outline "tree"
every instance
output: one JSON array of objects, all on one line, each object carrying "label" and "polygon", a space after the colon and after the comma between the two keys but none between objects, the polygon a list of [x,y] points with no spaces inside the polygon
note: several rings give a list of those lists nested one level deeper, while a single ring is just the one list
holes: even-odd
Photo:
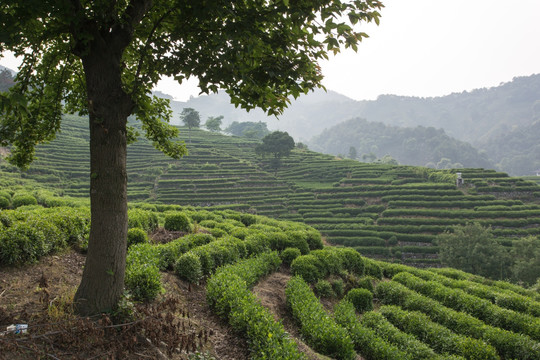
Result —
[{"label": "tree", "polygon": [[501,244],[498,243],[493,236],[490,228],[483,228],[479,223],[469,223],[464,226],[455,226],[452,232],[447,232],[437,235],[435,241],[439,248],[439,258],[444,265],[482,276],[498,279],[506,279],[508,276],[508,271],[510,260],[508,253]]},{"label": "tree", "polygon": [[234,121],[226,128],[226,132],[236,136],[241,136],[250,138],[255,139],[261,139],[270,133],[267,127],[267,124],[260,121],[258,122],[240,122]]},{"label": "tree", "polygon": [[194,128],[199,128],[200,124],[200,117],[199,112],[192,108],[183,108],[182,112],[180,115],[180,117],[184,124],[188,127],[189,131],[189,141],[191,144],[191,129]]},{"label": "tree", "polygon": [[262,138],[262,143],[256,146],[255,151],[257,154],[263,156],[268,155],[272,155],[273,157],[270,161],[271,167],[276,171],[281,165],[281,158],[289,155],[295,146],[294,139],[286,132],[276,131]]},{"label": "tree", "polygon": [[127,228],[127,190],[126,157],[128,140],[135,140],[134,131],[127,126],[127,116],[134,115],[142,124],[142,129],[155,146],[168,155],[178,158],[186,153],[185,145],[173,141],[178,131],[167,124],[171,114],[168,100],[151,96],[151,91],[162,76],[172,76],[180,83],[188,77],[197,77],[202,93],[216,92],[220,87],[230,95],[233,104],[249,110],[258,107],[271,115],[280,114],[292,98],[321,86],[322,76],[317,62],[328,57],[327,52],[339,52],[341,47],[357,49],[357,43],[368,35],[354,31],[354,26],[364,21],[379,21],[382,4],[375,0],[334,1],[320,0],[293,2],[288,0],[231,2],[227,1],[143,0],[98,1],[82,0],[3,0],[0,9],[0,53],[9,50],[23,58],[15,84],[2,99],[0,134],[0,146],[11,145],[10,162],[26,168],[32,160],[36,144],[52,140],[59,129],[63,111],[88,115],[90,132],[90,170],[91,229],[87,256],[81,283],[75,296],[76,310],[83,315],[112,310],[123,292]]},{"label": "tree", "polygon": [[357,151],[355,147],[354,146],[350,146],[349,151],[349,156],[348,156],[349,158],[354,160],[357,159]]},{"label": "tree", "polygon": [[511,252],[513,263],[511,269],[512,275],[514,280],[525,284],[531,286],[536,283],[537,280],[540,276],[540,238],[532,236],[530,236],[512,241],[512,248]]},{"label": "tree", "polygon": [[210,116],[206,121],[205,126],[209,131],[214,132],[220,132],[221,130],[222,121],[224,117],[225,116],[221,115],[217,117]]}]

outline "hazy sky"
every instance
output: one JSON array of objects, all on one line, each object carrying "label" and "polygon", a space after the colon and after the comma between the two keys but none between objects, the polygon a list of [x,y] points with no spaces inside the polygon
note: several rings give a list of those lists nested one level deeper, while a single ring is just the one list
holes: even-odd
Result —
[{"label": "hazy sky", "polygon": [[[419,96],[438,96],[477,88],[496,86],[515,77],[540,73],[540,0],[383,0],[384,5],[380,26],[368,25],[361,29],[371,36],[360,44],[358,52],[346,51],[321,64],[326,87],[355,99],[374,99],[381,94],[389,94]],[[179,87],[173,80],[162,80],[156,89],[172,95],[178,100],[186,100],[190,95],[197,96],[196,80]],[[12,58],[0,59],[0,64],[13,68],[17,64]]]}]

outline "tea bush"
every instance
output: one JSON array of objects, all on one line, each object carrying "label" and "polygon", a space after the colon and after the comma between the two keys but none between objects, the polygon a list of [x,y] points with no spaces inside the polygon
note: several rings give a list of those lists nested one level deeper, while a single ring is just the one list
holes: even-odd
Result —
[{"label": "tea bush", "polygon": [[198,284],[200,280],[203,276],[203,272],[201,262],[199,256],[198,256],[192,252],[187,252],[178,258],[175,264],[174,269],[175,273],[181,278],[185,279],[192,283]]},{"label": "tea bush", "polygon": [[316,294],[320,297],[334,297],[335,295],[332,285],[329,281],[320,279],[314,286],[314,290]]},{"label": "tea bush", "polygon": [[146,232],[143,229],[139,228],[130,228],[132,229],[128,229],[127,238],[127,245],[128,247],[135,244],[144,243],[148,242],[148,236]]},{"label": "tea bush", "polygon": [[343,300],[334,307],[334,318],[338,324],[346,329],[352,340],[355,348],[362,357],[367,360],[415,360],[413,356],[389,343],[376,334],[373,330],[362,325],[356,315],[353,304],[345,300]]},{"label": "tea bush", "polygon": [[191,223],[188,217],[185,213],[181,212],[174,212],[166,215],[165,218],[164,229],[171,231],[176,231],[191,232]]},{"label": "tea bush", "polygon": [[290,266],[293,261],[300,256],[301,256],[301,253],[299,249],[290,247],[285,249],[280,253],[281,260],[282,258],[283,263]]},{"label": "tea bush", "polygon": [[11,203],[13,208],[17,208],[21,206],[32,205],[38,205],[37,200],[33,195],[29,194],[15,194],[12,199]]},{"label": "tea bush", "polygon": [[445,327],[434,322],[427,316],[421,313],[413,311],[405,311],[396,306],[383,306],[378,311],[395,326],[405,332],[415,336],[438,352],[443,353],[450,353],[463,356],[468,359],[499,359],[497,352],[492,346],[487,344],[480,340],[457,334]]},{"label": "tea bush", "polygon": [[362,325],[375,331],[377,335],[395,345],[402,350],[410,354],[413,359],[435,359],[440,358],[435,353],[432,348],[420,341],[414,336],[409,333],[403,332],[389,322],[384,316],[377,312],[370,311],[363,314],[361,321]]},{"label": "tea bush", "polygon": [[345,299],[352,303],[357,311],[360,313],[363,313],[367,311],[371,311],[373,308],[373,294],[369,290],[361,288],[356,288],[350,290],[345,297]]},{"label": "tea bush", "polygon": [[281,324],[275,321],[272,314],[260,304],[256,297],[249,289],[263,276],[274,271],[279,267],[280,259],[276,252],[262,254],[221,268],[207,281],[207,300],[210,306],[221,316],[227,318],[234,329],[246,334],[251,354],[251,358],[264,360],[279,359],[289,360],[298,359],[305,359],[304,355],[298,351],[296,343],[288,335]]},{"label": "tea bush", "polygon": [[307,283],[300,276],[295,276],[288,281],[285,291],[288,305],[291,309],[294,317],[298,322],[300,326],[300,330],[307,343],[316,351],[336,359],[355,359],[356,357],[352,340],[345,330],[340,326],[328,315],[319,301]]}]

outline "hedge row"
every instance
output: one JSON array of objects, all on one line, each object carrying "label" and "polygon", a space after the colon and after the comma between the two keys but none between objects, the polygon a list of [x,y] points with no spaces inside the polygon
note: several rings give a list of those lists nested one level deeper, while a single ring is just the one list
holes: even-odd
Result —
[{"label": "hedge row", "polygon": [[416,360],[413,356],[405,351],[390,343],[381,337],[373,330],[363,325],[359,320],[356,315],[354,307],[350,302],[343,300],[334,307],[334,316],[336,323],[346,329],[354,344],[355,349],[365,360]]},{"label": "hedge row", "polygon": [[537,342],[526,335],[516,333],[488,325],[471,315],[453,310],[446,307],[437,301],[419,294],[399,283],[392,281],[379,283],[375,290],[375,294],[381,303],[386,304],[397,305],[406,310],[411,311],[419,311],[427,315],[434,321],[458,333],[482,340],[488,343],[497,349],[499,356],[506,359],[540,359],[540,349]]},{"label": "hedge row", "polygon": [[528,335],[537,340],[540,340],[540,320],[532,316],[503,308],[491,303],[490,301],[482,299],[476,296],[470,295],[459,289],[453,289],[445,286],[434,281],[426,281],[409,273],[404,272],[394,275],[393,280],[402,284],[411,289],[440,302],[442,304],[457,311],[467,313],[493,326]]},{"label": "hedge row", "polygon": [[345,330],[340,326],[328,315],[308,284],[300,276],[295,276],[288,281],[285,291],[288,305],[291,309],[294,318],[298,321],[303,337],[312,348],[318,352],[336,359],[355,359],[354,345],[350,337]]},{"label": "hedge row", "polygon": [[427,315],[416,311],[405,311],[397,306],[382,306],[379,310],[379,316],[383,316],[399,329],[418,338],[421,342],[427,344],[440,353],[448,353],[462,356],[467,359],[481,360],[488,359],[499,359],[497,352],[492,346],[480,340],[457,334],[445,327],[432,321]]},{"label": "hedge row", "polygon": [[515,293],[509,290],[501,289],[467,280],[459,280],[440,275],[432,271],[418,270],[413,274],[425,280],[435,281],[447,287],[459,289],[467,293],[489,301],[501,307],[538,317],[540,317],[540,302],[534,300],[529,297]]},{"label": "hedge row", "polygon": [[217,314],[228,319],[233,328],[246,334],[252,358],[257,359],[305,359],[304,355],[299,352],[296,344],[285,331],[281,323],[275,321],[272,314],[258,301],[256,297],[249,289],[263,276],[274,271],[279,267],[280,259],[276,252],[267,253],[220,268],[207,282],[207,301]]},{"label": "hedge row", "polygon": [[43,256],[63,249],[69,245],[76,244],[80,245],[86,241],[89,231],[90,215],[88,209],[63,207],[47,209],[39,207],[34,209],[9,210],[0,212],[0,265],[21,265],[35,262]]},{"label": "hedge row", "polygon": [[363,315],[361,321],[362,325],[375,331],[377,335],[411,355],[413,359],[461,359],[461,356],[453,355],[440,355],[435,353],[434,349],[430,347],[416,337],[408,333],[401,330],[386,319],[381,312],[368,312]]},{"label": "hedge row", "polygon": [[306,281],[310,283],[315,283],[318,279],[323,279],[332,274],[339,274],[344,271],[357,275],[363,275],[365,267],[364,260],[358,252],[349,248],[341,248],[327,247],[322,250],[315,250],[310,252],[310,254],[297,257],[291,264],[291,272],[295,275],[302,277]]},{"label": "hedge row", "polygon": [[[240,239],[232,237],[225,237],[209,243],[205,245],[199,246],[180,256],[174,265],[176,274],[180,277],[193,283],[198,283],[205,276],[211,274],[214,270],[223,265],[233,263],[247,256],[246,244]],[[266,247],[261,250],[266,250]]]}]

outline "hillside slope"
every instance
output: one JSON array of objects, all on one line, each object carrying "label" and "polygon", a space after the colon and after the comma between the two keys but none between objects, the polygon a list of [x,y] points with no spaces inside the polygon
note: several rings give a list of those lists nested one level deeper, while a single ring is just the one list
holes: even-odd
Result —
[{"label": "hillside slope", "polygon": [[[510,246],[515,237],[540,234],[540,185],[490,170],[476,169],[461,169],[466,185],[456,189],[454,170],[437,171],[418,167],[368,164],[350,160],[344,160],[310,151],[296,149],[289,158],[284,159],[282,167],[275,173],[264,160],[256,156],[254,150],[256,142],[236,137],[230,137],[199,130],[192,130],[189,155],[180,160],[167,158],[152,147],[148,141],[142,139],[128,148],[128,200],[170,204],[225,207],[278,218],[305,222],[320,230],[330,243],[352,246],[369,256],[386,259],[393,259],[416,265],[438,264],[437,247],[432,243],[435,236],[456,225],[474,221],[493,228],[493,232],[502,244]],[[2,178],[9,179],[16,177],[32,180],[65,195],[86,197],[89,190],[87,132],[84,119],[68,116],[56,141],[38,147],[37,160],[29,170],[22,173],[2,162],[0,169],[6,171]],[[181,128],[182,138],[188,138],[187,129]]]}]

